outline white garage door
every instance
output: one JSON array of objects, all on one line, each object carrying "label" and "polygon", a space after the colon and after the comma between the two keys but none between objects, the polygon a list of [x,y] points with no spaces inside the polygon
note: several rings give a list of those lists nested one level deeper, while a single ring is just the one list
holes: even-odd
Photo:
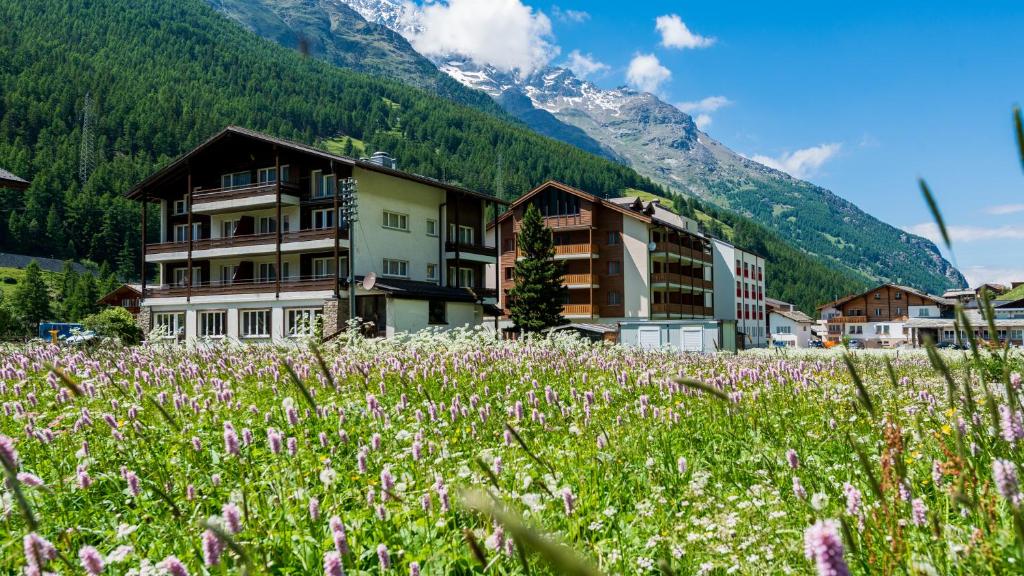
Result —
[{"label": "white garage door", "polygon": [[703,352],[703,330],[700,328],[684,328],[682,332],[682,348],[684,352]]},{"label": "white garage door", "polygon": [[658,327],[642,327],[638,329],[638,342],[640,347],[647,349],[655,349],[661,347],[661,329]]}]

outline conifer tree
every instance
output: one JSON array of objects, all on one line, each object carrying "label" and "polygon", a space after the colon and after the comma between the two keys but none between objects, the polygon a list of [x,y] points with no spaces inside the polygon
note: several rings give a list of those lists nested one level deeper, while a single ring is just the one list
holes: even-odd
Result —
[{"label": "conifer tree", "polygon": [[526,209],[518,239],[518,246],[524,258],[517,260],[514,269],[515,286],[510,290],[510,316],[516,327],[525,332],[535,332],[565,323],[562,313],[562,305],[568,292],[561,282],[565,267],[561,262],[554,260],[555,249],[551,231],[544,225],[540,211],[531,203]]},{"label": "conifer tree", "polygon": [[47,286],[42,276],[42,272],[38,264],[33,260],[26,266],[24,278],[15,291],[12,300],[14,310],[26,325],[37,326],[41,321],[50,319],[52,313],[51,306],[51,297]]}]

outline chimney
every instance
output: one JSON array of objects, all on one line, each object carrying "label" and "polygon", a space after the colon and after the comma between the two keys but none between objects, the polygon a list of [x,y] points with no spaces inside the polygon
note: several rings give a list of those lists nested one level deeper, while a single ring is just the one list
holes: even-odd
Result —
[{"label": "chimney", "polygon": [[382,151],[376,151],[368,158],[364,158],[361,160],[387,168],[397,170],[397,161],[387,153]]}]

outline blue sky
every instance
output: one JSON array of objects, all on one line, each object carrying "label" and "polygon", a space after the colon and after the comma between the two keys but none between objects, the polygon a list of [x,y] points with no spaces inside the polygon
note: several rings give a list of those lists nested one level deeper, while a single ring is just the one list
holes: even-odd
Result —
[{"label": "blue sky", "polygon": [[[478,51],[484,59],[591,66],[589,79],[605,89],[626,84],[648,88],[699,118],[708,133],[739,153],[765,161],[828,188],[890,224],[938,238],[915,181],[923,176],[937,195],[954,238],[956,263],[972,282],[1024,280],[1024,179],[1012,132],[1011,107],[1024,101],[1024,2],[996,1],[952,2],[778,2],[556,0],[450,0],[434,6],[446,24],[463,20],[479,24],[438,27],[437,43],[461,42],[462,51]],[[479,18],[489,12],[494,30]]]}]

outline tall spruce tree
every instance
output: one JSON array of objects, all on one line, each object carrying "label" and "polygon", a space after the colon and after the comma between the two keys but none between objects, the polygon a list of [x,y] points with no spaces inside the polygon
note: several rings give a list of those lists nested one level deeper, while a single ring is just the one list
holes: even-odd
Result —
[{"label": "tall spruce tree", "polygon": [[14,309],[24,324],[36,327],[41,321],[50,319],[52,314],[50,293],[42,275],[39,265],[33,260],[26,267],[23,281],[19,284],[13,295],[12,302]]},{"label": "tall spruce tree", "polygon": [[538,332],[546,328],[566,323],[562,314],[562,306],[568,291],[562,283],[564,264],[554,259],[555,249],[551,232],[544,224],[540,213],[534,204],[529,204],[525,212],[518,237],[518,246],[524,258],[517,260],[514,269],[515,286],[510,290],[510,316],[516,327],[525,332]]}]

